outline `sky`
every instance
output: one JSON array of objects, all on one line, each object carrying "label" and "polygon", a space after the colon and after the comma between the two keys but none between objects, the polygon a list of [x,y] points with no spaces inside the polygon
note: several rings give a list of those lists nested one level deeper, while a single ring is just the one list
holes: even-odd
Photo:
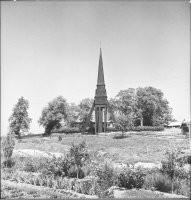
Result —
[{"label": "sky", "polygon": [[29,103],[28,115],[32,120],[29,131],[33,133],[44,133],[44,128],[39,126],[37,122],[41,114],[42,109],[53,99],[60,95],[67,99],[68,103],[78,103],[85,98],[94,98],[97,80],[100,46],[101,44],[105,81],[108,98],[114,98],[120,90],[131,88],[146,87],[151,86],[161,90],[173,109],[173,117],[179,121],[190,116],[190,6],[189,1],[35,1],[2,1],[1,6],[1,135],[7,134],[8,120],[16,103],[22,95]]}]

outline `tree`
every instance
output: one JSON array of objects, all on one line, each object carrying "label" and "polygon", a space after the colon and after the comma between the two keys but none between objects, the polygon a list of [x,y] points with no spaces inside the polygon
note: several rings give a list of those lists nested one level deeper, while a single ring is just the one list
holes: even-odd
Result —
[{"label": "tree", "polygon": [[84,140],[82,142],[76,145],[77,144],[72,143],[72,145],[69,152],[69,156],[71,160],[72,165],[75,165],[77,168],[77,179],[79,175],[79,171],[80,167],[82,167],[89,159],[90,161],[90,155],[87,150],[86,148],[86,144]]},{"label": "tree", "polygon": [[69,103],[68,112],[67,121],[68,127],[73,127],[74,123],[78,119],[80,111],[79,105],[74,104],[76,103],[71,103],[70,105]]},{"label": "tree", "polygon": [[114,99],[110,99],[109,102],[110,105],[114,113],[114,115],[116,122],[116,127],[123,132],[124,131],[126,131],[126,129],[132,127],[134,122],[135,112],[136,108],[135,99],[135,89],[131,88],[130,88],[126,90],[121,90],[116,96]]},{"label": "tree", "polygon": [[137,112],[140,117],[143,121],[142,124],[146,126],[155,126],[164,125],[166,122],[167,124],[169,119],[170,121],[172,109],[169,106],[169,102],[165,99],[162,97],[164,96],[162,91],[153,87],[149,87],[141,88],[139,87],[136,91],[136,102]]},{"label": "tree", "polygon": [[[89,114],[91,108],[94,102],[94,99],[90,98],[92,99],[88,98],[86,98],[82,100],[81,101],[79,105],[80,110],[79,114],[79,118],[82,123],[81,122],[81,126],[80,128],[81,130],[84,126]],[[90,121],[87,125],[87,126],[91,127],[91,123]]]},{"label": "tree", "polygon": [[50,102],[47,104],[49,105],[44,108],[43,109],[41,115],[38,121],[38,123],[44,127],[45,127],[45,135],[50,135],[52,130],[55,128],[57,128],[61,127],[61,123],[64,119],[66,122],[68,115],[68,104],[66,100],[66,99],[61,96],[58,96]]},{"label": "tree", "polygon": [[7,167],[11,167],[13,163],[12,156],[15,144],[15,140],[14,133],[10,131],[13,131],[10,129],[6,137],[6,138],[3,139],[2,146],[2,153],[4,160],[3,165]]},{"label": "tree", "polygon": [[30,126],[30,121],[31,123],[32,119],[28,117],[28,114],[27,109],[29,108],[29,104],[27,99],[26,101],[22,96],[18,101],[18,103],[14,106],[13,111],[9,119],[9,128],[10,128],[12,133],[13,133],[19,137],[20,137],[21,131],[25,132],[29,130]]},{"label": "tree", "polygon": [[122,113],[127,114],[127,113],[135,111],[136,104],[135,103],[135,89],[131,88],[124,90],[122,90],[117,94],[115,98],[116,100],[115,99],[117,106],[117,107]]},{"label": "tree", "polygon": [[166,150],[165,155],[165,160],[164,160],[161,162],[161,166],[160,171],[164,174],[165,174],[171,179],[172,189],[172,194],[173,192],[173,184],[174,178],[182,177],[184,172],[183,167],[183,166],[185,163],[185,159],[180,159],[181,150],[180,148],[176,149],[173,148]]}]

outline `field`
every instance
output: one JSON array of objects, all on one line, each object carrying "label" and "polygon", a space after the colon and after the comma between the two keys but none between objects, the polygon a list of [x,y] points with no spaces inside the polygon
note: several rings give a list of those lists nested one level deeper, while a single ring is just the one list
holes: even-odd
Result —
[{"label": "field", "polygon": [[[99,152],[103,153],[104,156],[100,156],[100,159],[105,158],[111,159],[113,162],[120,163],[125,163],[148,162],[155,163],[160,162],[164,155],[164,150],[172,145],[173,146],[180,147],[183,149],[189,149],[189,140],[184,138],[184,136],[180,135],[180,129],[177,130],[169,130],[161,132],[143,132],[139,133],[133,132],[127,134],[126,138],[120,139],[113,139],[113,135],[118,133],[110,134],[100,134],[99,136],[91,135],[69,134],[55,134],[50,138],[29,138],[23,139],[17,143],[15,148],[16,150],[25,149],[34,149],[47,152],[59,153],[63,153],[67,151],[71,146],[72,142],[79,143],[83,138],[86,142],[88,149],[97,154]],[[58,141],[58,136],[61,135],[63,140]],[[174,139],[171,137],[175,137]]]},{"label": "field", "polygon": [[[172,129],[161,132],[131,132],[125,133],[125,138],[120,138],[121,134],[120,132],[116,133],[102,133],[98,135],[65,134],[54,134],[50,137],[30,137],[17,140],[14,149],[13,158],[18,159],[17,154],[21,150],[24,152],[36,152],[32,150],[38,150],[42,152],[61,153],[65,154],[70,148],[72,143],[79,144],[82,140],[86,140],[86,146],[93,156],[93,158],[100,163],[109,159],[109,160],[118,165],[121,165],[118,163],[131,164],[139,162],[150,163],[160,163],[160,161],[164,159],[164,151],[171,146],[179,147],[183,150],[189,150],[189,139],[180,134],[180,129]],[[17,180],[24,180],[24,176],[22,171],[18,172],[20,174],[18,179],[16,174],[14,175],[15,179],[10,178],[9,170],[2,175],[9,178],[3,178],[1,190],[1,198],[53,198],[59,198],[60,193],[55,191],[48,194],[46,192],[50,190],[47,184],[42,190],[42,186],[32,185],[27,182],[28,178],[23,182],[14,182]],[[121,190],[121,188],[114,190],[114,198],[181,198],[178,194],[187,195],[188,185],[186,190],[179,187],[181,190],[173,196],[168,193],[148,190],[151,188],[133,189],[129,189]],[[61,195],[64,198],[71,198],[71,194],[67,195],[67,191]],[[23,165],[20,160],[16,166],[16,171]],[[161,183],[168,187],[172,187],[165,183]],[[29,171],[30,165],[28,171],[23,173],[31,173],[30,169]],[[60,135],[63,140],[58,140]],[[169,182],[164,177],[165,182]],[[180,185],[185,182],[181,182]],[[185,195],[181,197],[185,198]]]}]

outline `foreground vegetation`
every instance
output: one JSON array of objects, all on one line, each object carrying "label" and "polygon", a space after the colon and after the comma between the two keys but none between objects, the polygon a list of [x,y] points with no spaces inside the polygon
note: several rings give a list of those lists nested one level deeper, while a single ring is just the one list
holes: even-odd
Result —
[{"label": "foreground vegetation", "polygon": [[[149,149],[150,153],[145,153],[149,156],[153,158],[160,152],[156,149],[168,149],[170,143],[166,140],[161,140],[160,143],[153,139],[138,135],[129,136],[118,141],[112,137],[82,136],[67,135],[63,138],[59,138],[55,136],[49,139],[45,138],[36,138],[17,140],[15,146],[13,142],[3,142],[5,148],[1,155],[5,157],[2,161],[2,179],[8,182],[13,182],[23,185],[33,185],[36,193],[36,198],[40,198],[36,188],[41,187],[45,189],[50,187],[49,191],[55,190],[47,198],[54,194],[59,194],[60,191],[64,192],[65,198],[69,198],[72,194],[68,196],[67,191],[77,192],[78,198],[80,193],[86,195],[95,195],[101,198],[114,198],[115,187],[120,187],[128,189],[124,197],[132,197],[139,198],[140,196],[157,198],[163,196],[158,194],[145,192],[144,190],[158,191],[179,194],[189,197],[190,191],[189,179],[190,175],[183,168],[185,161],[184,159],[179,159],[180,150],[177,150],[177,147],[169,151],[163,151],[163,155],[161,155],[162,169],[155,168],[151,170],[138,167],[137,169],[134,165],[127,165],[121,168],[114,168],[113,163],[116,159],[112,159],[111,149],[115,147],[115,153],[121,155],[120,159],[124,159],[125,153],[129,153],[126,148],[135,146],[134,150],[136,154],[141,153],[143,146],[138,147],[139,145],[152,144]],[[31,157],[22,155],[12,154],[13,146],[17,149],[24,149],[29,148],[33,149],[46,150],[50,152],[62,152],[64,156],[58,157],[54,156],[44,157]],[[101,156],[97,153],[102,149],[102,145],[108,149],[106,156]],[[181,148],[186,145],[186,140],[178,143],[172,142],[171,144],[177,145]],[[16,193],[20,192],[19,188],[12,190]],[[130,164],[131,159],[126,159],[126,164]],[[3,191],[7,191],[9,187],[4,186]],[[4,198],[8,198],[4,192],[2,192]],[[51,150],[45,148],[54,148]],[[140,192],[136,189],[142,189]],[[119,154],[120,150],[123,153]],[[67,149],[63,150],[65,146]],[[59,197],[56,195],[54,197]]]}]

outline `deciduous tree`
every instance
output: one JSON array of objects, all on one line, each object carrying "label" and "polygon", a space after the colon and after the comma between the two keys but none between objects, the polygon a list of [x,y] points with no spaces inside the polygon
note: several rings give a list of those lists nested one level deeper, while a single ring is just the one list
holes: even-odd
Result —
[{"label": "deciduous tree", "polygon": [[81,143],[77,144],[72,143],[72,145],[69,152],[69,156],[71,160],[72,165],[75,165],[77,168],[77,179],[79,175],[79,171],[80,167],[82,167],[89,159],[90,161],[90,155],[86,148],[86,144],[84,140]]},{"label": "deciduous tree", "polygon": [[170,118],[172,110],[169,106],[169,102],[163,97],[164,95],[162,91],[153,87],[149,87],[141,88],[139,87],[136,91],[136,107],[142,120],[143,120],[143,125],[148,126],[157,126],[164,125]]},{"label": "deciduous tree", "polygon": [[44,127],[45,127],[45,135],[50,135],[52,130],[55,128],[59,128],[61,125],[61,123],[64,119],[66,122],[68,115],[68,106],[69,106],[66,100],[66,99],[61,96],[58,96],[50,102],[47,104],[49,105],[44,108],[43,109],[41,115],[38,121],[38,123]]},{"label": "deciduous tree", "polygon": [[132,127],[133,125],[135,114],[136,107],[135,96],[135,89],[131,88],[130,88],[126,90],[121,90],[116,96],[114,99],[110,99],[109,102],[110,105],[113,110],[115,119],[116,120],[116,124],[115,124],[118,129],[124,131],[128,128]]},{"label": "deciduous tree", "polygon": [[29,130],[30,126],[30,121],[31,123],[32,119],[28,117],[28,113],[27,109],[29,108],[29,104],[28,100],[25,100],[22,96],[18,101],[16,105],[15,105],[13,109],[13,113],[11,115],[9,119],[9,128],[10,128],[12,133],[13,133],[19,137],[20,137],[21,131],[25,132]]},{"label": "deciduous tree", "polygon": [[[79,114],[79,118],[82,123],[81,124],[80,129],[82,129],[83,128],[86,121],[88,117],[89,113],[94,101],[94,99],[86,98],[82,100],[79,105],[80,110]],[[89,124],[87,124],[88,127],[92,126],[91,125],[89,121]],[[92,120],[92,115],[91,118]]]},{"label": "deciduous tree", "polygon": [[181,150],[180,148],[176,149],[171,147],[171,149],[167,149],[165,153],[165,160],[162,160],[161,164],[161,168],[160,171],[164,174],[165,174],[171,179],[172,189],[172,194],[173,192],[173,182],[175,178],[182,177],[184,172],[184,171],[183,167],[185,163],[186,163],[185,158],[180,159]]},{"label": "deciduous tree", "polygon": [[67,126],[69,127],[73,127],[74,124],[78,118],[79,117],[80,109],[79,105],[74,104],[76,103],[71,103],[70,105],[69,103],[68,111],[67,122]]}]

